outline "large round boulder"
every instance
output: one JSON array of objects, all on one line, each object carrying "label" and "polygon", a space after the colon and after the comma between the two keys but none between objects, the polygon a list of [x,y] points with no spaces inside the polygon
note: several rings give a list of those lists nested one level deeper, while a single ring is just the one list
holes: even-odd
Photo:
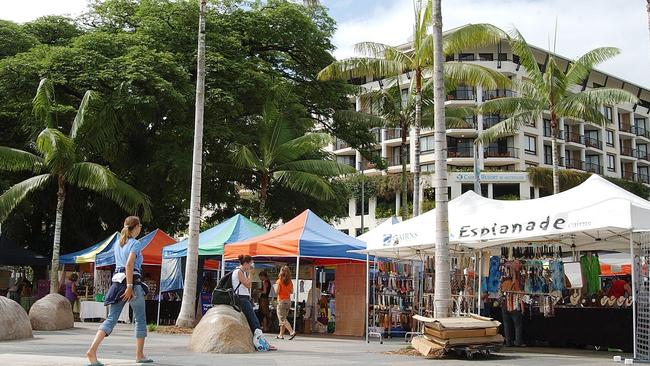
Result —
[{"label": "large round boulder", "polygon": [[251,332],[244,314],[234,310],[231,306],[225,305],[216,305],[207,312],[202,318],[193,331],[190,340],[190,349],[196,352],[232,354],[250,353],[255,352]]},{"label": "large round boulder", "polygon": [[30,321],[27,313],[18,303],[4,296],[0,296],[0,341],[5,340],[13,340],[33,337]]},{"label": "large round boulder", "polygon": [[48,331],[68,329],[74,327],[74,317],[72,307],[70,301],[60,294],[49,294],[34,303],[29,312],[29,316],[31,323],[32,330],[43,330]]}]

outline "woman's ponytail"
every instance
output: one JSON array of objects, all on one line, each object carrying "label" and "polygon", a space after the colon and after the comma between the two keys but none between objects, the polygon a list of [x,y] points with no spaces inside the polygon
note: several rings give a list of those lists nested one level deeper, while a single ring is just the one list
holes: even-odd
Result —
[{"label": "woman's ponytail", "polygon": [[119,239],[120,246],[124,246],[130,237],[130,233],[136,226],[140,225],[140,221],[138,217],[136,216],[130,216],[125,219],[123,228],[122,229],[120,233],[120,241]]}]

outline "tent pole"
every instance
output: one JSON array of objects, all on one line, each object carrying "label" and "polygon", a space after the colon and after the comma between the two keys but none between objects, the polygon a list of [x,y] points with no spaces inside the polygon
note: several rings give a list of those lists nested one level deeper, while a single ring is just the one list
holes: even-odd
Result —
[{"label": "tent pole", "polygon": [[159,284],[158,288],[159,290],[157,315],[157,320],[156,325],[159,326],[160,315],[161,307],[161,290],[160,281]]},{"label": "tent pole", "polygon": [[483,250],[481,249],[478,253],[478,292],[476,308],[478,309],[479,316],[481,313],[481,305],[483,305],[483,300],[480,298],[484,295],[483,294],[481,286],[483,283]]},{"label": "tent pole", "polygon": [[369,267],[369,255],[370,254],[366,253],[366,271],[365,296],[366,300],[365,313],[365,336],[366,344],[370,343],[369,342],[369,319],[368,321],[369,313],[369,274],[370,276]]},{"label": "tent pole", "polygon": [[225,275],[225,271],[226,263],[224,255],[222,255],[221,262],[221,266],[220,264],[221,269],[220,274],[221,277],[219,278],[223,278]]},{"label": "tent pole", "polygon": [[299,308],[298,303],[299,279],[300,259],[300,255],[299,253],[296,259],[296,285],[294,289],[295,298],[295,302],[293,318],[293,328],[294,332],[297,332],[296,328],[297,318],[297,313]]},{"label": "tent pole", "polygon": [[630,230],[629,237],[630,246],[631,266],[631,273],[632,295],[633,299],[632,308],[633,312],[632,316],[633,322],[633,359],[637,359],[637,339],[636,332],[637,328],[636,323],[636,318],[637,314],[636,303],[637,299],[636,294],[636,285],[635,281],[636,273],[635,263],[634,252],[633,243],[634,245],[633,236],[633,232],[634,231]]}]

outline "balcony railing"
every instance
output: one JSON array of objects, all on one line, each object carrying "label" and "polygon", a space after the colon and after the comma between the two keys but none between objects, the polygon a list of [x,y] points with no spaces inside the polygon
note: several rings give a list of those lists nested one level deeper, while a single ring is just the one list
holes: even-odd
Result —
[{"label": "balcony railing", "polygon": [[637,150],[630,147],[621,147],[621,155],[624,156],[632,157],[636,157],[638,156],[638,152]]},{"label": "balcony railing", "polygon": [[619,123],[619,131],[624,132],[630,133],[634,133],[633,128],[633,126],[629,123]]},{"label": "balcony railing", "polygon": [[504,120],[504,119],[499,116],[493,115],[487,115],[489,116],[484,116],[483,121],[483,129],[487,129],[492,127]]},{"label": "balcony railing", "polygon": [[[402,160],[400,155],[395,155],[388,159],[390,166],[401,166],[402,164]],[[409,164],[410,162],[410,154],[407,154],[406,159],[406,164]]]},{"label": "balcony railing", "polygon": [[585,139],[584,135],[581,135],[577,133],[571,132],[567,132],[566,135],[566,141],[569,142],[581,144],[585,145]]},{"label": "balcony railing", "polygon": [[[545,155],[544,158],[544,163],[548,165],[553,165],[552,156],[553,155]],[[558,166],[563,167],[565,166],[563,157],[558,157]]]},{"label": "balcony railing", "polygon": [[393,129],[387,129],[386,132],[386,140],[398,139],[402,136],[400,128],[395,128]]},{"label": "balcony railing", "polygon": [[350,158],[346,158],[338,157],[337,160],[338,163],[341,164],[352,166],[352,167],[357,168],[355,163],[355,159],[354,157]]},{"label": "balcony railing", "polygon": [[602,150],[603,146],[602,145],[602,141],[598,139],[585,136],[584,138],[585,144],[588,147],[590,147]]},{"label": "balcony railing", "polygon": [[638,136],[644,137],[648,139],[650,139],[650,131],[643,127],[635,127],[635,134]]},{"label": "balcony railing", "polygon": [[588,172],[599,174],[603,175],[603,167],[599,164],[590,162],[586,162],[582,165],[584,165],[584,170]]},{"label": "balcony railing", "polygon": [[518,158],[519,156],[518,148],[509,147],[505,148],[495,147],[485,147],[484,150],[484,156],[487,158]]},{"label": "balcony railing", "polygon": [[650,154],[646,151],[636,149],[636,157],[643,160],[650,161]]},{"label": "balcony railing", "polygon": [[[548,137],[548,138],[552,137],[552,132],[550,127],[544,127],[543,133],[544,135],[544,137]],[[558,131],[558,139],[564,140],[564,132],[565,131],[562,130]]]},{"label": "balcony railing", "polygon": [[631,181],[635,181],[637,180],[637,176],[633,171],[629,171],[623,170],[621,173],[623,179]]},{"label": "balcony railing", "polygon": [[581,161],[576,159],[566,159],[566,165],[565,167],[569,169],[573,169],[584,170],[583,168],[584,162]]},{"label": "balcony railing", "polygon": [[470,158],[474,156],[474,149],[470,147],[454,147],[452,146],[448,148],[448,158]]},{"label": "balcony railing", "polygon": [[483,100],[486,101],[499,98],[508,97],[513,97],[517,94],[514,91],[506,89],[498,89],[496,90],[487,90],[482,92]]},{"label": "balcony railing", "polygon": [[461,90],[456,90],[452,91],[447,94],[447,100],[452,101],[450,100],[472,101],[476,101],[476,94],[474,90],[472,89],[459,89]]}]

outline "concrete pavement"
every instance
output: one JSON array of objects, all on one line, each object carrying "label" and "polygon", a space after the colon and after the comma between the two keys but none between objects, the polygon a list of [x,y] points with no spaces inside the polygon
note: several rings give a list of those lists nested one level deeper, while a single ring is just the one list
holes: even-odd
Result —
[{"label": "concrete pavement", "polygon": [[[508,349],[496,355],[476,358],[481,361],[460,359],[427,360],[417,356],[395,355],[385,353],[405,347],[405,342],[393,339],[381,345],[377,342],[369,344],[357,339],[344,339],[332,337],[298,337],[292,341],[279,341],[269,334],[268,339],[280,350],[272,352],[238,355],[199,354],[191,352],[187,349],[189,335],[160,334],[152,332],[148,336],[145,350],[147,355],[156,361],[155,365],[241,365],[262,366],[281,365],[285,366],[348,365],[427,365],[431,364],[460,365],[479,362],[483,365],[524,365],[528,366],[547,365],[561,366],[586,365],[613,365],[612,357],[614,353],[564,349],[538,348]],[[34,333],[34,339],[23,341],[0,342],[0,363],[6,365],[55,365],[59,366],[82,365],[86,363],[84,355],[97,328],[98,323],[76,323],[75,328],[63,331],[47,332],[38,331]],[[107,365],[134,365],[134,349],[133,326],[120,324],[105,341],[99,351],[99,359]]]}]

